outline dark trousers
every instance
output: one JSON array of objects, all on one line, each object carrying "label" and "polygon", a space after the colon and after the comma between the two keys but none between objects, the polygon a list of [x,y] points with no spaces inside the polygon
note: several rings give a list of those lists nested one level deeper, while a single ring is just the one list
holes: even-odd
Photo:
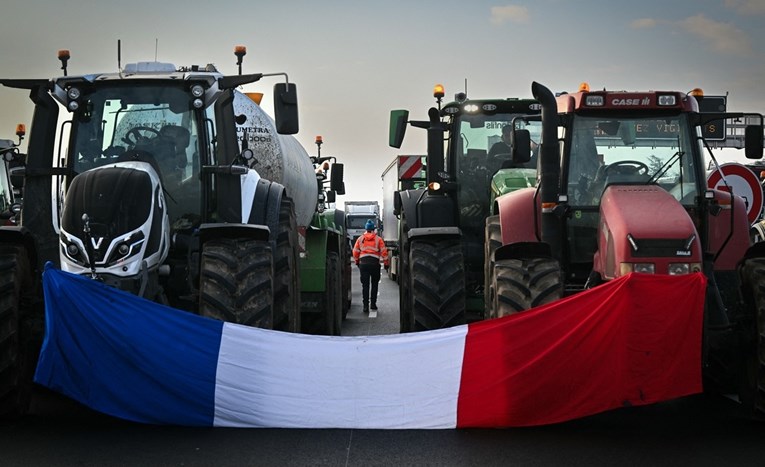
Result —
[{"label": "dark trousers", "polygon": [[[369,263],[362,262],[359,264],[360,278],[362,286],[362,296],[363,304],[365,305],[369,304],[371,297],[371,303],[376,304],[376,301],[378,289],[378,285],[381,275],[380,266],[379,262]],[[371,296],[370,293],[370,281],[371,283]]]}]

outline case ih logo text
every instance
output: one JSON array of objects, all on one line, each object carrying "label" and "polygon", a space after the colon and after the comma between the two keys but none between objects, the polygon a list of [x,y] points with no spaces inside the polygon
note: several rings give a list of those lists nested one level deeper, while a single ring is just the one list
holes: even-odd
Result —
[{"label": "case ih logo text", "polygon": [[612,98],[611,104],[615,106],[646,106],[650,105],[650,97],[644,97],[642,98]]}]

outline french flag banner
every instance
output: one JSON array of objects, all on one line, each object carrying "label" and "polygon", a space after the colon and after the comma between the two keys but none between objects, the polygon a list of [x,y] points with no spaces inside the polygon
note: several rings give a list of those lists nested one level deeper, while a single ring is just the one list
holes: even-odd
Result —
[{"label": "french flag banner", "polygon": [[44,273],[46,333],[34,381],[98,411],[132,421],[154,424],[233,427],[418,429],[477,427],[514,427],[556,423],[621,407],[649,404],[701,392],[701,340],[706,279],[701,273],[676,277],[633,274],[545,306],[511,316],[436,331],[369,337],[324,337],[258,329],[209,319],[144,300],[94,281],[47,267]]}]

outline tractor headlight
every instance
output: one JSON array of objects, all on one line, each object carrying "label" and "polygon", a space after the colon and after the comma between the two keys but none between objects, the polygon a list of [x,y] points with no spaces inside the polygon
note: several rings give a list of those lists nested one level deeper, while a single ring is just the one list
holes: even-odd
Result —
[{"label": "tractor headlight", "polygon": [[78,256],[80,252],[79,248],[75,244],[71,243],[66,246],[66,252],[70,257],[74,258]]},{"label": "tractor headlight", "polygon": [[193,108],[200,109],[204,107],[204,97],[205,90],[203,86],[199,84],[195,84],[190,88],[190,92],[192,96],[192,100],[191,103]]},{"label": "tractor headlight", "polygon": [[62,254],[71,261],[81,265],[83,264],[87,264],[87,258],[85,252],[79,245],[62,235],[60,238],[60,246]]},{"label": "tractor headlight", "polygon": [[655,274],[655,263],[621,263],[620,272],[622,276],[628,274],[632,272],[650,274]]},{"label": "tractor headlight", "polygon": [[668,267],[668,275],[680,275],[698,272],[702,271],[701,270],[701,263],[670,263]]},{"label": "tractor headlight", "polygon": [[675,106],[676,104],[676,96],[674,95],[659,95],[658,98],[658,105],[663,106]]},{"label": "tractor headlight", "polygon": [[81,93],[79,89],[80,88],[72,87],[68,89],[67,94],[68,98],[71,100],[77,100],[81,97]]},{"label": "tractor headlight", "polygon": [[600,95],[587,95],[585,98],[585,105],[590,106],[597,106],[599,107],[604,105],[604,96]]},{"label": "tractor headlight", "polygon": [[650,274],[654,274],[655,272],[655,265],[652,263],[635,263],[633,266],[633,272]]},{"label": "tractor headlight", "polygon": [[80,105],[79,100],[81,96],[81,92],[79,88],[75,87],[70,87],[66,93],[68,101],[67,106],[68,110],[72,112],[76,111]]},{"label": "tractor headlight", "polygon": [[204,88],[200,85],[199,86],[198,84],[191,87],[191,93],[194,97],[198,98],[203,96],[204,92]]},{"label": "tractor headlight", "polygon": [[122,243],[117,247],[117,251],[119,255],[124,256],[128,255],[130,252],[130,247],[131,246],[126,243]]}]

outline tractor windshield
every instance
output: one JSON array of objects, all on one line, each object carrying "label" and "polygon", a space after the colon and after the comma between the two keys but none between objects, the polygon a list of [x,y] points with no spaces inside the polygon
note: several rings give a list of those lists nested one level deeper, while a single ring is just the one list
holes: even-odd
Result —
[{"label": "tractor windshield", "polygon": [[196,120],[190,105],[190,97],[181,87],[149,86],[121,86],[99,87],[85,96],[85,100],[72,122],[72,138],[73,146],[69,152],[72,156],[74,171],[81,173],[93,168],[122,161],[139,160],[150,162],[159,175],[169,199],[168,208],[172,222],[187,212],[199,212],[199,189],[196,174],[199,169],[198,153],[199,133]]},{"label": "tractor windshield", "polygon": [[459,185],[459,204],[462,210],[460,217],[463,228],[474,228],[482,235],[485,219],[489,212],[490,186],[492,176],[501,168],[536,168],[536,151],[532,151],[532,159],[526,164],[512,164],[508,130],[514,125],[530,130],[533,148],[535,148],[541,133],[541,122],[537,121],[524,122],[521,118],[525,114],[515,113],[497,113],[492,115],[476,114],[462,114],[454,124],[455,129],[450,142],[450,159],[447,163],[454,164],[454,170],[450,172],[457,174]]},{"label": "tractor windshield", "polygon": [[[526,122],[521,120],[522,114],[498,113],[491,115],[479,115],[464,114],[459,117],[458,124],[459,129],[452,142],[456,146],[454,153],[459,175],[465,174],[472,178],[475,170],[480,170],[482,174],[490,176],[503,166],[507,167],[511,166],[515,167],[536,168],[536,157],[524,164],[513,165],[511,159],[511,149],[509,143],[509,132],[514,122],[517,128],[525,128],[530,131],[533,147],[538,143],[541,132],[541,122]],[[460,183],[466,183],[463,177]]]},{"label": "tractor windshield", "polygon": [[568,152],[563,168],[567,173],[567,192],[572,204],[579,206],[598,206],[603,189],[610,184],[659,184],[683,204],[692,205],[697,194],[697,180],[693,144],[697,144],[695,135],[690,134],[690,127],[684,114],[667,117],[625,118],[612,118],[575,116],[570,129]]}]

